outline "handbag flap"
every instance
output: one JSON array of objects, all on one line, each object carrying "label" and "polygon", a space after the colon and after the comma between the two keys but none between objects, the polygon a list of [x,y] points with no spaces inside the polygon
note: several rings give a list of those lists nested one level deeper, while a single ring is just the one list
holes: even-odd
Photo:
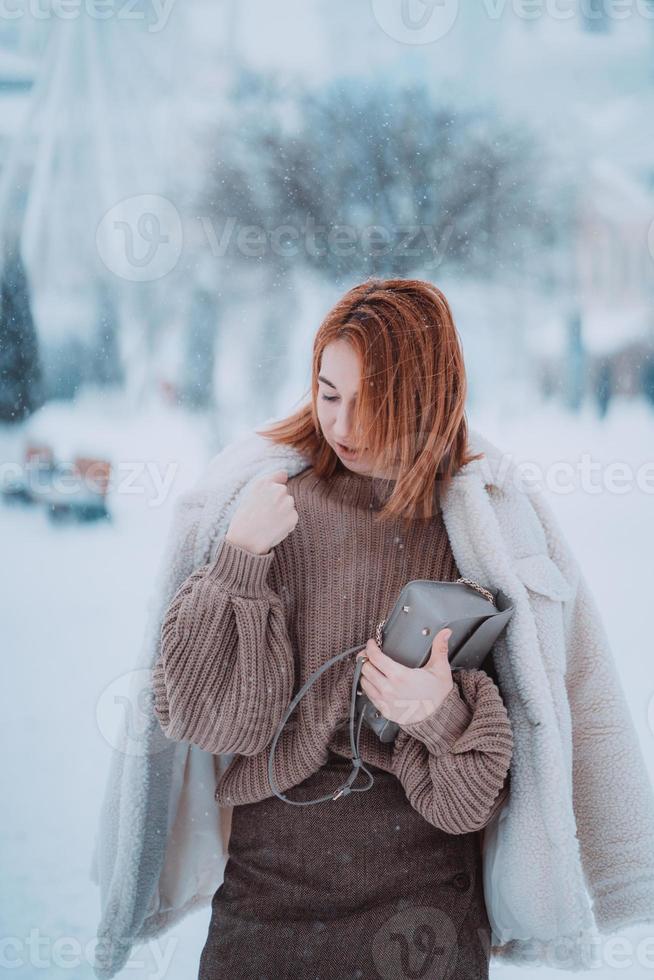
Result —
[{"label": "handbag flap", "polygon": [[479,668],[490,651],[512,614],[513,609],[508,609],[482,621],[472,634],[450,658],[450,665],[452,670]]},{"label": "handbag flap", "polygon": [[403,588],[383,631],[382,652],[404,665],[415,668],[423,665],[429,657],[433,640],[436,634],[446,626],[452,629],[450,640],[450,649],[455,652],[471,635],[481,620],[498,618],[498,610],[495,605],[464,583],[423,580],[412,580]]}]

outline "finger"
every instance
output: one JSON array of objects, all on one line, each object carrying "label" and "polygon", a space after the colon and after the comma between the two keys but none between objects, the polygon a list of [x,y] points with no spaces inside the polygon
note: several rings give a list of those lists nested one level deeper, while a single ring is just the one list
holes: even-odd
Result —
[{"label": "finger", "polygon": [[452,630],[448,628],[442,628],[436,635],[432,644],[432,649],[442,654],[447,654],[449,651],[449,639],[452,634]]},{"label": "finger", "polygon": [[367,678],[361,677],[361,686],[363,691],[373,703],[378,709],[383,702],[383,693],[378,689],[374,683]]},{"label": "finger", "polygon": [[366,660],[361,671],[361,677],[364,677],[374,683],[379,687],[383,686],[388,680],[387,676],[373,663],[369,660]]},{"label": "finger", "polygon": [[371,637],[367,642],[364,648],[359,651],[356,658],[360,658],[370,657],[371,653],[375,651],[379,651],[379,648],[375,642]]},{"label": "finger", "polygon": [[389,657],[381,651],[375,640],[371,638],[367,643],[365,652],[370,662],[386,677],[390,679],[398,679],[408,668]]}]

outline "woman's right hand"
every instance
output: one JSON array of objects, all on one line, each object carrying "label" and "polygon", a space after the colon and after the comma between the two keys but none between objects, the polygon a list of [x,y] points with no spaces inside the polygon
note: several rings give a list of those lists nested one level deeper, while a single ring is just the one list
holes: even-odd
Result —
[{"label": "woman's right hand", "polygon": [[264,554],[281,541],[294,529],[298,521],[298,517],[293,498],[286,486],[288,475],[286,470],[280,470],[255,480],[249,492],[235,512],[225,535],[227,541],[246,550],[259,554]]}]

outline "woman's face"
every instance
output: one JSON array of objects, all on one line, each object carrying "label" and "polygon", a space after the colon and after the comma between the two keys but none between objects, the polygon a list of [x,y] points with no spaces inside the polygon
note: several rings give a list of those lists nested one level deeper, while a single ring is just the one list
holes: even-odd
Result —
[{"label": "woman's face", "polygon": [[346,340],[338,340],[329,344],[323,351],[318,378],[319,384],[317,407],[319,421],[324,437],[348,469],[361,474],[372,475],[369,462],[366,457],[366,447],[358,444],[353,429],[354,409],[358,395],[361,374],[359,356]]}]

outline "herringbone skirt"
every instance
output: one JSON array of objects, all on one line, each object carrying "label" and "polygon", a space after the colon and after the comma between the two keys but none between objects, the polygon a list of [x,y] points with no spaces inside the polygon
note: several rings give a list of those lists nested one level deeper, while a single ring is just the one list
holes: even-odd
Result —
[{"label": "herringbone skirt", "polygon": [[[399,779],[381,769],[368,765],[375,779],[372,789],[311,806],[295,807],[273,796],[261,802],[234,807],[224,880],[214,895],[208,936],[200,958],[198,980],[418,980],[481,980],[488,977],[491,932],[484,900],[479,832],[452,836],[434,827],[409,804]],[[327,765],[285,794],[292,799],[311,799],[335,790],[348,775],[352,762],[331,752]],[[365,773],[356,779],[356,786],[366,785]]]}]

